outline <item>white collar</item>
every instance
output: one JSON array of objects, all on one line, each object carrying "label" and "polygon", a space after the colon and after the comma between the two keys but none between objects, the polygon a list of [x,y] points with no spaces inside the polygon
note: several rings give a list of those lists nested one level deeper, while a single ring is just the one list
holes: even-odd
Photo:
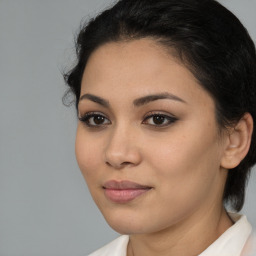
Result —
[{"label": "white collar", "polygon": [[214,242],[203,252],[198,256],[214,256],[218,255],[225,256],[240,256],[247,241],[251,233],[252,229],[251,225],[250,224],[247,220],[246,216],[237,214],[235,213],[228,213],[231,218],[235,223],[228,229]]},{"label": "white collar", "polygon": [[[250,236],[252,229],[251,225],[247,220],[246,216],[233,213],[229,213],[230,216],[235,223],[228,229],[214,242],[203,252],[199,256],[240,256]],[[129,240],[129,235],[123,235],[113,241],[95,252],[88,256],[126,256],[127,252],[127,247]]]}]

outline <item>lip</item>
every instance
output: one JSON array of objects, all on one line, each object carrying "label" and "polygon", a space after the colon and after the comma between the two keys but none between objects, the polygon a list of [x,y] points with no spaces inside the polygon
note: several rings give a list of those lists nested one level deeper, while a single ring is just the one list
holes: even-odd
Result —
[{"label": "lip", "polygon": [[131,201],[144,194],[150,190],[152,189],[152,187],[144,185],[139,184],[131,181],[123,180],[125,181],[119,181],[111,180],[104,183],[103,187],[105,196],[111,201],[117,203],[126,203]]}]

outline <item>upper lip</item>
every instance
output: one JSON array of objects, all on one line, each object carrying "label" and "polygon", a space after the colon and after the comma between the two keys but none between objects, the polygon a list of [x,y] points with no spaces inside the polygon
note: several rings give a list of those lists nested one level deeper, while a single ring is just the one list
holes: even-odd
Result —
[{"label": "upper lip", "polygon": [[149,189],[153,187],[151,187],[146,185],[142,185],[131,181],[125,180],[121,181],[112,180],[108,181],[103,184],[103,188],[106,189],[114,189],[118,190],[133,189]]}]

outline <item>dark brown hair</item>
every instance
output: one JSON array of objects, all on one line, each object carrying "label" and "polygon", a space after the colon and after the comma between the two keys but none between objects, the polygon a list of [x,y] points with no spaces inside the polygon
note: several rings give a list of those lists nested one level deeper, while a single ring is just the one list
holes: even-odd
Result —
[{"label": "dark brown hair", "polygon": [[[249,112],[256,121],[256,56],[254,44],[247,31],[241,23],[230,11],[214,0],[121,0],[84,25],[79,32],[76,42],[77,63],[75,67],[64,75],[65,81],[76,98],[76,108],[79,100],[82,75],[89,57],[97,48],[108,42],[113,42],[125,40],[132,40],[149,37],[154,39],[167,48],[174,49],[183,63],[191,70],[201,86],[213,97],[216,107],[216,115],[219,126],[224,128],[238,122],[245,113]],[[229,170],[224,195],[224,201],[230,203],[233,208],[238,211],[242,208],[244,201],[246,184],[250,171],[256,160],[256,135],[254,129],[250,149],[247,155],[236,168]]]}]

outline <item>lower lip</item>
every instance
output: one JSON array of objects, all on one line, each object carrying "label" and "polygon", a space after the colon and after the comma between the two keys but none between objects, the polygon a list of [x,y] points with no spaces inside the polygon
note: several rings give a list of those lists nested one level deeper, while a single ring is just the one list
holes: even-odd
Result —
[{"label": "lower lip", "polygon": [[126,203],[131,201],[144,194],[150,190],[150,189],[112,189],[104,189],[105,196],[110,200],[113,202],[118,203]]}]

